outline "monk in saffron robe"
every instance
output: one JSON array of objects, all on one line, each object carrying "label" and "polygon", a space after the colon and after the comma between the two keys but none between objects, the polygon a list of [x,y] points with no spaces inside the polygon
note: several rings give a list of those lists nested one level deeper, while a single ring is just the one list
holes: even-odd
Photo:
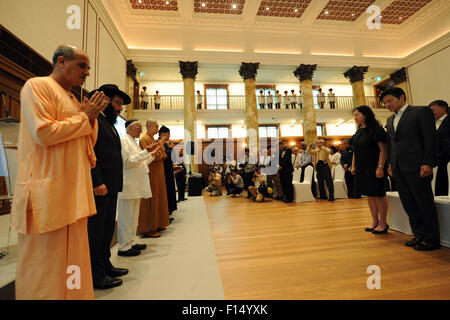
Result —
[{"label": "monk in saffron robe", "polygon": [[[164,168],[164,160],[167,156],[163,146],[167,138],[163,137],[158,141],[162,147],[154,156],[153,162],[149,164],[149,172],[150,188],[152,191],[152,198],[145,199],[141,199],[138,223],[138,232],[143,234],[144,237],[156,238],[161,236],[160,231],[163,231],[170,224]],[[156,142],[153,136],[158,133],[158,123],[153,120],[148,120],[146,124],[147,128],[147,133],[141,138],[140,143],[141,149],[144,149],[156,143]]]},{"label": "monk in saffron robe", "polygon": [[94,299],[87,229],[87,218],[96,213],[92,183],[90,171],[95,165],[96,160],[93,148],[97,138],[97,116],[106,107],[108,100],[102,92],[98,92],[89,100],[85,98],[81,105],[71,92],[72,86],[82,86],[89,73],[89,57],[82,51],[74,47],[64,45],[58,47],[53,56],[54,69],[49,77],[38,77],[28,80],[21,91],[21,120],[19,132],[18,155],[19,168],[11,214],[12,228],[18,232],[18,254],[15,287],[16,287],[16,299]]}]

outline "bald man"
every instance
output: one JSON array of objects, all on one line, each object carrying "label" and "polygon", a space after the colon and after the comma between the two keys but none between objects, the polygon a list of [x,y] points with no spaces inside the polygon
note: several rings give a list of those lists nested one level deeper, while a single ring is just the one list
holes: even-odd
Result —
[{"label": "bald man", "polygon": [[75,86],[82,86],[89,74],[90,62],[86,53],[72,46],[62,45],[57,48],[53,57],[53,70],[50,76],[32,78],[26,82],[21,92],[21,118],[18,151],[19,170],[11,213],[12,228],[18,232],[18,254],[16,276],[16,299],[94,299],[87,229],[87,218],[95,214],[96,210],[90,170],[95,167],[96,159],[93,147],[97,138],[97,116],[106,107],[108,100],[102,92],[95,93],[89,100],[85,97],[81,105],[70,91]]}]

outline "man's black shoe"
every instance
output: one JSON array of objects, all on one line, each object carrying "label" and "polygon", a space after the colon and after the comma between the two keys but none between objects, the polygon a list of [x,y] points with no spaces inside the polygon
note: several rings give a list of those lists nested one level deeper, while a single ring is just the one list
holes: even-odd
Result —
[{"label": "man's black shoe", "polygon": [[133,248],[131,248],[125,251],[120,251],[119,249],[118,254],[120,256],[135,256],[140,255],[141,252],[140,251]]},{"label": "man's black shoe", "polygon": [[136,244],[132,246],[133,249],[140,250],[144,250],[148,247],[147,246],[146,244]]},{"label": "man's black shoe", "polygon": [[110,277],[118,277],[123,276],[127,274],[128,274],[129,270],[124,268],[117,268],[113,267],[105,270],[106,274]]},{"label": "man's black shoe", "polygon": [[106,276],[93,282],[93,284],[95,289],[107,289],[115,287],[122,285],[123,282],[122,279],[114,278],[112,277]]},{"label": "man's black shoe", "polygon": [[332,197],[327,200],[329,201],[335,201],[335,199],[336,198]]},{"label": "man's black shoe", "polygon": [[411,247],[415,247],[415,246],[423,241],[420,238],[416,237],[415,237],[414,238],[405,242],[405,246]]},{"label": "man's black shoe", "polygon": [[417,250],[422,251],[430,251],[434,250],[442,248],[440,247],[442,246],[438,243],[427,243],[429,242],[422,241],[422,242],[417,244],[414,248]]}]

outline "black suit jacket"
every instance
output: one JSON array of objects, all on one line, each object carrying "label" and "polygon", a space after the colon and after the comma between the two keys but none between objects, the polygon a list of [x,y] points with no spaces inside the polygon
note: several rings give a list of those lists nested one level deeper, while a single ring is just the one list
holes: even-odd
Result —
[{"label": "black suit jacket", "polygon": [[293,172],[294,171],[292,163],[292,150],[289,148],[285,148],[283,152],[283,149],[280,154],[280,157],[279,164],[282,168],[279,173],[282,174],[289,174]]},{"label": "black suit jacket", "polygon": [[436,166],[437,162],[437,150],[436,127],[434,117],[430,108],[426,107],[416,107],[408,106],[405,110],[397,126],[397,130],[394,130],[393,121],[395,115],[390,116],[387,121],[387,131],[388,135],[387,148],[388,164],[390,164],[393,171],[399,170],[410,172],[419,172],[422,165],[428,165],[432,167]]},{"label": "black suit jacket", "polygon": [[113,193],[122,191],[123,183],[123,165],[121,153],[121,144],[119,135],[114,126],[110,124],[101,113],[98,118],[98,138],[94,150],[97,158],[96,167],[91,170],[91,173],[94,187],[105,184],[108,190],[108,193]]},{"label": "black suit jacket", "polygon": [[437,146],[438,152],[438,164],[441,165],[446,165],[450,160],[450,115],[447,115],[447,116],[443,121],[437,131],[438,147]]}]

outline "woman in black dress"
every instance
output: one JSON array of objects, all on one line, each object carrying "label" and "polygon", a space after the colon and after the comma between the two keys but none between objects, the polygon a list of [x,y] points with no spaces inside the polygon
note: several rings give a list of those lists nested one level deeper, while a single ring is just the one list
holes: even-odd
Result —
[{"label": "woman in black dress", "polygon": [[354,119],[358,126],[358,130],[352,137],[348,143],[352,145],[354,152],[352,166],[352,173],[354,176],[354,191],[359,194],[368,196],[368,202],[372,217],[372,225],[364,230],[377,234],[387,233],[389,227],[386,222],[387,212],[387,201],[386,197],[384,165],[386,161],[386,147],[387,135],[384,129],[376,119],[372,110],[367,106],[360,106],[354,109]]}]

